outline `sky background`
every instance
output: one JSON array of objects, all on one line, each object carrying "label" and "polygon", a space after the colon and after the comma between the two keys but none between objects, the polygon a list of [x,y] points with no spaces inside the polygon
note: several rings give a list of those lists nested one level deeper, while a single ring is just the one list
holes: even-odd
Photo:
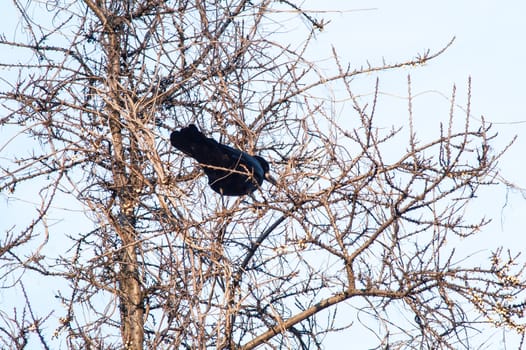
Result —
[{"label": "sky background", "polygon": [[[440,50],[455,36],[455,42],[444,54],[424,66],[400,69],[369,76],[360,77],[353,83],[364,95],[373,91],[375,78],[380,77],[381,110],[394,116],[393,123],[407,123],[407,75],[411,76],[416,122],[422,129],[423,135],[434,130],[424,129],[425,125],[434,125],[448,116],[452,86],[457,85],[457,103],[465,106],[468,77],[472,79],[471,117],[474,124],[483,116],[487,122],[493,123],[493,131],[499,134],[494,146],[498,149],[505,147],[514,136],[518,136],[514,145],[503,157],[499,165],[502,176],[519,187],[526,188],[525,166],[526,138],[526,115],[523,104],[526,99],[526,20],[526,2],[514,1],[392,1],[307,0],[302,7],[315,11],[327,11],[322,15],[315,15],[329,21],[324,30],[316,35],[317,41],[308,53],[330,72],[331,45],[336,49],[341,61],[355,67],[369,63],[375,65],[405,61],[425,52],[429,49],[433,52]],[[526,200],[519,191],[508,190],[503,186],[496,186],[481,193],[480,200],[471,207],[476,215],[480,214],[493,219],[476,240],[470,242],[470,248],[485,257],[498,246],[508,247],[517,252],[526,249],[522,217],[526,212]],[[0,195],[0,228],[2,233],[15,223],[24,222],[31,207],[23,201],[15,201],[4,193]],[[9,4],[3,11],[0,32],[11,38],[17,34],[19,19],[11,13]],[[9,308],[13,303],[13,296],[0,290],[0,310]],[[34,290],[44,302],[53,298],[53,287]],[[284,33],[294,42],[294,36],[305,28],[288,27],[284,24]],[[57,218],[57,226],[71,227],[71,219],[77,215],[73,211],[69,217]],[[17,199],[26,200],[35,189],[16,192]],[[500,340],[496,341],[500,348],[512,347],[512,336],[506,345]],[[9,52],[1,51],[0,60],[12,59]],[[345,107],[335,111],[345,117]],[[459,108],[455,110],[460,118],[463,111]],[[0,76],[7,76],[10,72],[0,71]],[[60,250],[60,245],[49,248]],[[368,342],[361,344],[366,347]]]},{"label": "sky background", "polygon": [[[494,125],[492,130],[499,134],[495,143],[495,149],[503,149],[515,136],[519,137],[511,148],[502,158],[499,168],[503,177],[522,188],[526,188],[524,153],[526,149],[526,114],[523,104],[526,98],[526,21],[522,18],[526,10],[526,4],[518,1],[501,2],[491,1],[340,1],[336,0],[324,1],[322,9],[317,1],[311,0],[305,2],[306,8],[339,11],[327,13],[324,17],[330,20],[324,31],[317,36],[321,46],[330,44],[334,46],[343,62],[349,62],[355,67],[368,64],[395,63],[412,58],[429,50],[436,52],[446,45],[452,38],[456,38],[452,46],[440,56],[424,66],[400,69],[378,74],[384,107],[405,108],[405,115],[401,115],[400,123],[407,123],[407,76],[411,75],[412,95],[416,97],[415,109],[416,123],[432,123],[447,116],[453,84],[457,87],[457,104],[466,106],[468,77],[472,82],[471,119],[474,125],[483,118]],[[523,235],[521,217],[526,211],[526,200],[517,192],[505,192],[502,187],[495,187],[486,204],[480,207],[495,219],[488,229],[513,247]],[[364,91],[373,87],[365,77]],[[458,117],[462,118],[461,109],[457,109]]]},{"label": "sky background", "polygon": [[[471,123],[476,126],[482,118],[493,124],[492,131],[499,134],[493,145],[496,151],[503,150],[516,135],[516,141],[502,157],[498,168],[504,178],[522,189],[526,188],[525,164],[526,140],[526,114],[523,104],[526,98],[526,22],[524,18],[526,3],[518,1],[376,1],[306,0],[304,8],[327,11],[322,17],[329,21],[322,33],[317,34],[316,52],[310,52],[315,58],[318,54],[323,63],[332,61],[323,59],[331,56],[331,47],[335,48],[341,61],[354,67],[402,62],[429,51],[438,52],[455,36],[455,42],[444,53],[424,66],[399,69],[358,78],[354,86],[365,94],[373,91],[375,79],[379,77],[380,93],[380,110],[393,119],[394,124],[407,125],[407,76],[411,75],[411,86],[416,130],[422,140],[438,133],[437,125],[448,118],[453,85],[457,89],[456,104],[465,107],[467,100],[467,82],[471,77]],[[458,250],[471,257],[471,264],[486,263],[487,256],[499,246],[509,247],[514,254],[526,249],[523,219],[526,212],[526,195],[501,185],[487,188],[479,192],[479,199],[470,205],[466,216],[474,219],[482,216],[493,219],[476,238],[458,242]],[[478,343],[486,342],[487,349],[517,349],[518,339],[515,335],[490,328],[478,337]],[[367,348],[374,345],[373,334],[367,332],[357,337],[347,333],[332,339],[329,344],[341,344],[353,339],[358,348]],[[455,112],[459,121],[463,119],[464,108],[456,107]]]}]

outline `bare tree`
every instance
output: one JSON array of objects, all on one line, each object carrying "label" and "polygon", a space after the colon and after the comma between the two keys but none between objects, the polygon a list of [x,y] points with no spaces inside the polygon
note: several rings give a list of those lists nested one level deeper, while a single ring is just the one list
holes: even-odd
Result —
[{"label": "bare tree", "polygon": [[[524,337],[524,271],[516,253],[497,247],[484,266],[470,266],[449,244],[457,238],[475,236],[489,220],[467,222],[464,212],[481,187],[494,185],[500,180],[496,165],[503,151],[493,149],[491,127],[483,122],[472,125],[468,100],[466,116],[455,116],[455,90],[449,119],[432,138],[421,140],[415,126],[409,80],[407,125],[397,126],[377,121],[378,84],[372,97],[357,97],[353,92],[353,79],[361,75],[425,63],[443,52],[447,47],[400,63],[354,68],[333,57],[338,73],[326,76],[303,56],[317,30],[324,29],[324,23],[292,1],[200,0],[98,1],[31,1],[26,4],[15,0],[24,36],[16,40],[3,36],[0,44],[30,58],[3,62],[0,66],[17,73],[14,79],[4,79],[0,99],[5,112],[1,117],[3,151],[19,140],[32,150],[29,155],[2,156],[0,186],[4,197],[16,196],[19,187],[29,183],[38,186],[38,212],[26,228],[15,225],[3,234],[0,249],[2,287],[23,292],[24,308],[1,308],[0,338],[4,347],[24,348],[33,334],[44,349],[57,337],[69,348],[98,349],[186,348],[251,349],[265,343],[270,348],[322,348],[325,335],[353,327],[359,313],[369,315],[378,325],[378,346],[384,348],[472,348],[471,337],[482,323],[513,329]],[[226,143],[266,157],[278,182],[275,186],[266,184],[250,198],[224,198],[209,190],[202,172],[191,159],[169,147],[168,136],[171,130],[191,123]],[[47,223],[47,215],[64,197],[75,198],[96,227],[63,236]],[[28,273],[68,283],[56,291],[63,308],[40,315],[25,291],[33,287],[23,274]],[[300,18],[308,30],[303,45],[282,44],[273,38],[283,14]],[[335,84],[342,88],[352,105],[345,124],[330,111],[333,104],[316,93]],[[397,308],[413,319],[403,324],[391,319],[392,308]],[[43,330],[58,314],[60,323],[51,337]],[[63,246],[59,255],[46,254],[43,245]],[[44,231],[47,239],[37,247],[31,244]]]}]

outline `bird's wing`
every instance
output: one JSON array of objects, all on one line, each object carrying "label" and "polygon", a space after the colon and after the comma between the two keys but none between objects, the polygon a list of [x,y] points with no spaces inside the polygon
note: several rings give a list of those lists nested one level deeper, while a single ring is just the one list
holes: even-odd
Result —
[{"label": "bird's wing", "polygon": [[[248,172],[253,173],[258,177],[264,177],[264,170],[262,166],[256,157],[252,156],[245,152],[238,150],[226,145],[220,144],[218,145],[223,149],[224,153],[228,154],[229,158],[234,162],[231,167],[235,167],[239,168],[244,166],[249,168],[243,171],[250,171]],[[237,169],[242,171],[244,169]]]}]

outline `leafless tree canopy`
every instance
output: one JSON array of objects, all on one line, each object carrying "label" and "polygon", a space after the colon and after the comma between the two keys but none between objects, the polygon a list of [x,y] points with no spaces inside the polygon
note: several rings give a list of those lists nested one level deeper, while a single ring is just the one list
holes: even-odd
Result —
[{"label": "leafless tree canopy", "polygon": [[[328,333],[344,333],[363,326],[374,329],[379,349],[473,348],[471,337],[482,327],[491,325],[524,335],[525,275],[517,253],[497,246],[484,264],[474,266],[457,253],[450,242],[477,235],[490,218],[470,222],[464,214],[480,189],[498,183],[497,161],[504,150],[493,149],[491,126],[471,120],[468,100],[466,115],[456,114],[454,89],[449,118],[432,137],[420,137],[412,107],[411,84],[408,78],[408,111],[405,125],[395,125],[378,115],[378,84],[370,97],[354,95],[353,81],[363,75],[406,66],[418,66],[441,54],[447,46],[407,61],[379,66],[353,67],[332,55],[336,74],[326,75],[303,55],[319,30],[328,30],[320,14],[302,11],[297,1],[200,0],[146,1],[94,0],[12,1],[20,14],[18,34],[1,36],[2,49],[18,53],[0,63],[0,67],[13,73],[2,79],[0,124],[2,131],[0,169],[1,200],[17,196],[21,185],[32,184],[37,212],[27,226],[14,224],[0,235],[0,278],[2,289],[16,289],[25,304],[21,307],[2,305],[0,312],[0,347],[23,348],[31,341],[52,349],[57,338],[63,348],[86,349],[250,349],[266,343],[266,348],[321,349]],[[215,139],[269,159],[276,186],[267,183],[251,197],[223,198],[209,189],[202,171],[191,159],[169,147],[169,131],[193,122]],[[68,233],[55,232],[46,215],[65,198],[73,199],[83,208],[94,227],[76,227]],[[38,309],[25,291],[35,287],[27,275],[63,281],[55,291],[62,308]],[[279,42],[277,33],[288,29],[281,21],[294,19],[306,29],[303,43]],[[333,113],[334,101],[323,98],[322,90],[337,86],[346,95],[348,113],[343,120]],[[48,245],[61,247],[56,255],[45,254]],[[25,150],[13,157],[9,151],[15,146]]]}]

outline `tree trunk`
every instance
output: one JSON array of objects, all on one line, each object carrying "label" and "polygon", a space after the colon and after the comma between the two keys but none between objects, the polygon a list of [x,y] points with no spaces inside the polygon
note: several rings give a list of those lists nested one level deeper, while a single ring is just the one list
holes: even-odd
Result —
[{"label": "tree trunk", "polygon": [[140,282],[140,274],[137,253],[137,238],[135,210],[139,201],[138,197],[141,191],[138,176],[139,161],[136,151],[136,140],[129,136],[129,140],[124,141],[123,125],[125,125],[124,121],[129,115],[123,112],[122,94],[126,94],[122,89],[120,80],[122,76],[120,59],[122,50],[118,33],[113,33],[108,36],[107,52],[108,56],[108,83],[109,98],[107,104],[108,121],[110,129],[113,150],[112,169],[114,190],[118,199],[117,207],[110,208],[109,216],[116,214],[111,220],[114,229],[120,238],[122,245],[119,255],[119,269],[118,273],[121,326],[121,335],[125,349],[138,350],[143,348],[144,334],[144,303],[143,292]]}]

